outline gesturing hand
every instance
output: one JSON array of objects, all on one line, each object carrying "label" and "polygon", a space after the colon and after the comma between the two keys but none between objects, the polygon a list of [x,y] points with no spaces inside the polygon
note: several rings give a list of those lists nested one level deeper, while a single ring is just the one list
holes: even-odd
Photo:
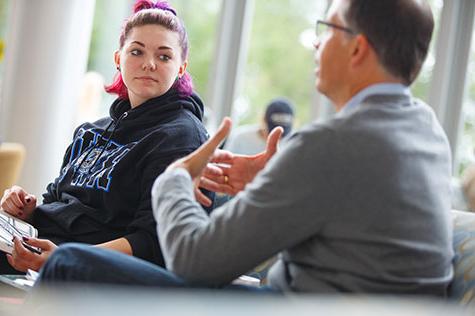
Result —
[{"label": "gesturing hand", "polygon": [[192,153],[176,161],[170,165],[167,169],[179,168],[183,168],[187,170],[191,176],[193,180],[199,178],[204,168],[205,168],[214,152],[219,145],[225,138],[228,134],[230,130],[232,122],[229,118],[224,118],[221,124],[216,133],[212,137]]},{"label": "gesturing hand", "polygon": [[217,150],[211,159],[210,163],[204,171],[199,184],[200,187],[211,191],[225,193],[230,195],[234,195],[243,190],[246,185],[253,180],[257,173],[264,168],[268,161],[277,151],[279,141],[283,132],[281,126],[273,129],[267,139],[267,143],[265,151],[255,155],[250,156],[233,154],[228,151],[221,150]]}]

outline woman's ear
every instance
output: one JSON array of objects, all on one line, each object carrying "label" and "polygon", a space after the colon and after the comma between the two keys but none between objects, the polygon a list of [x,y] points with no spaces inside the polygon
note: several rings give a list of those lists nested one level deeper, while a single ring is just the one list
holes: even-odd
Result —
[{"label": "woman's ear", "polygon": [[179,79],[180,78],[185,74],[187,66],[187,61],[183,61],[185,62],[180,66],[178,74]]},{"label": "woman's ear", "polygon": [[114,60],[117,70],[121,71],[120,70],[120,50],[116,50],[114,53]]}]

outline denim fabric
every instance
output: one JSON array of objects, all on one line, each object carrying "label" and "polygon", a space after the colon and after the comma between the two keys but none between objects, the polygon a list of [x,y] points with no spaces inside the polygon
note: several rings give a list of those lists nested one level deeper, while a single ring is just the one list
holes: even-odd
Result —
[{"label": "denim fabric", "polygon": [[[59,285],[67,283],[76,283],[99,284],[155,287],[170,288],[201,288],[214,289],[200,285],[190,285],[172,273],[158,266],[146,261],[114,251],[92,247],[84,244],[70,243],[61,246],[53,253],[44,266],[34,287]],[[279,293],[269,287],[258,287],[232,284],[224,287],[224,289],[242,291],[268,293]]]},{"label": "denim fabric", "polygon": [[97,248],[83,244],[69,243],[59,247],[52,255],[41,270],[37,284],[40,285],[54,285],[60,283],[93,283],[118,285],[180,287],[184,286],[184,282],[174,275],[158,266],[143,260],[114,251]]}]

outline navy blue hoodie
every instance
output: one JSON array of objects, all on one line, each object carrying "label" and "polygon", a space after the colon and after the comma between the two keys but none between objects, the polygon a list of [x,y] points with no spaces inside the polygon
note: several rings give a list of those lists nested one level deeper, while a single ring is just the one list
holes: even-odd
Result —
[{"label": "navy blue hoodie", "polygon": [[195,150],[209,137],[202,123],[203,103],[196,94],[186,97],[180,96],[174,89],[161,96],[151,99],[132,109],[128,100],[117,99],[110,108],[110,117],[104,118],[92,123],[84,123],[75,130],[73,143],[67,149],[59,177],[48,185],[42,205],[38,206],[34,214],[33,223],[38,229],[40,237],[50,239],[57,243],[72,241],[96,244],[123,237],[127,239],[133,249],[133,255],[163,266],[163,260],[156,234],[156,226],[151,207],[151,188],[155,179],[173,161]]}]

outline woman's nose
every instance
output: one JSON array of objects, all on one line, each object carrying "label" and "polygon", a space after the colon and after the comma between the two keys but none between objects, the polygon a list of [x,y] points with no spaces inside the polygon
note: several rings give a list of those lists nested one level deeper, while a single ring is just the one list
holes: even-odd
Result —
[{"label": "woman's nose", "polygon": [[150,60],[145,61],[143,65],[143,70],[147,70],[148,69],[152,71],[155,71],[157,66],[154,60],[152,59],[148,59]]}]

